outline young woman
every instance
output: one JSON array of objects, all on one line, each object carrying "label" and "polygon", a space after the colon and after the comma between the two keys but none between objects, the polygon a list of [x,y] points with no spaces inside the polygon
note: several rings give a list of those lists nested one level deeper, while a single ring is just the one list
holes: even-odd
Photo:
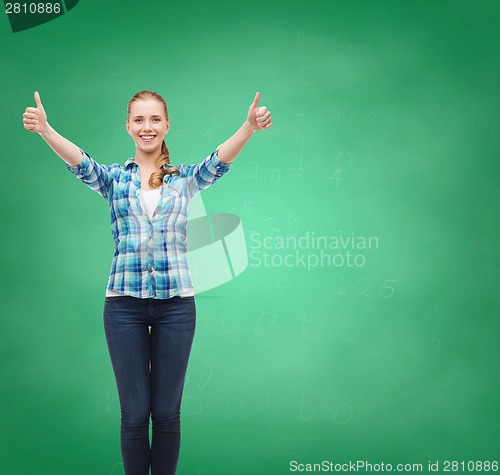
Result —
[{"label": "young woman", "polygon": [[[38,92],[34,93],[36,108],[28,107],[23,115],[24,128],[32,132],[38,132],[47,143],[66,163],[66,167],[79,179],[109,202],[115,249],[104,302],[104,328],[120,401],[121,415],[120,445],[125,475],[148,475],[151,465],[152,475],[175,475],[180,449],[180,409],[186,371],[195,329],[196,309],[192,284],[187,261],[187,241],[186,230],[189,200],[197,193],[213,184],[228,171],[232,162],[255,132],[269,129],[273,123],[268,108],[257,106],[261,94],[257,92],[244,123],[236,133],[198,164],[171,166],[168,148],[164,140],[170,126],[166,102],[157,92],[146,90],[134,95],[128,105],[127,131],[135,143],[135,156],[120,164],[105,165],[97,163],[84,151],[60,135],[50,126]],[[150,416],[152,420],[152,441],[150,447],[149,436]]]}]

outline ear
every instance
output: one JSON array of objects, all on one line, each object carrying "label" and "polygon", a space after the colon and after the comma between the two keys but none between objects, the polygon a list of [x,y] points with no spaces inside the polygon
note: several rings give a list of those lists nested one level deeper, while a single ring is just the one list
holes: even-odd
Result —
[{"label": "ear", "polygon": [[168,133],[170,126],[170,120],[168,119],[166,120],[165,133]]},{"label": "ear", "polygon": [[127,119],[126,121],[126,128],[129,135],[131,135],[131,133],[129,125],[129,121]]}]

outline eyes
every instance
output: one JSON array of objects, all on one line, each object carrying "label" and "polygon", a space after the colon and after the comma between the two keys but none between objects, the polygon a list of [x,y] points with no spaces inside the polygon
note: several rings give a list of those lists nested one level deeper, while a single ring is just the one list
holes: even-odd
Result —
[{"label": "eyes", "polygon": [[[155,117],[152,119],[153,123],[157,123],[161,122],[162,119],[159,117]],[[133,122],[138,123],[142,123],[143,119],[141,118],[137,118],[133,120],[135,121]]]}]

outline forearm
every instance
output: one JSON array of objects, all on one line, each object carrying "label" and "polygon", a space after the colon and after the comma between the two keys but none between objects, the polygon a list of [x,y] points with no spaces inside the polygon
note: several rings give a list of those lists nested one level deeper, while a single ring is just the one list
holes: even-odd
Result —
[{"label": "forearm", "polygon": [[68,165],[73,166],[78,165],[82,160],[82,154],[79,148],[74,144],[59,134],[47,123],[47,126],[44,132],[39,132],[39,134],[58,156],[62,158]]},{"label": "forearm", "polygon": [[220,145],[218,155],[221,161],[227,164],[231,163],[241,151],[246,144],[253,135],[255,131],[251,127],[247,120],[235,134],[222,144]]}]

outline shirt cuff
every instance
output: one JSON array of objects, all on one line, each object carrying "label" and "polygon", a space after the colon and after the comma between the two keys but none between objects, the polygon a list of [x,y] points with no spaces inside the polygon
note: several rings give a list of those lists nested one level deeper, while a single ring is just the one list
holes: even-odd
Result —
[{"label": "shirt cuff", "polygon": [[212,155],[214,165],[218,168],[220,168],[224,170],[228,170],[231,166],[232,162],[228,164],[224,162],[219,158],[218,154],[220,145],[219,145]]},{"label": "shirt cuff", "polygon": [[74,174],[79,178],[81,178],[87,175],[88,175],[89,170],[90,166],[90,160],[88,154],[82,150],[80,148],[80,150],[82,154],[82,160],[79,164],[72,166],[71,167],[68,163],[64,163],[66,164],[66,168]]}]

